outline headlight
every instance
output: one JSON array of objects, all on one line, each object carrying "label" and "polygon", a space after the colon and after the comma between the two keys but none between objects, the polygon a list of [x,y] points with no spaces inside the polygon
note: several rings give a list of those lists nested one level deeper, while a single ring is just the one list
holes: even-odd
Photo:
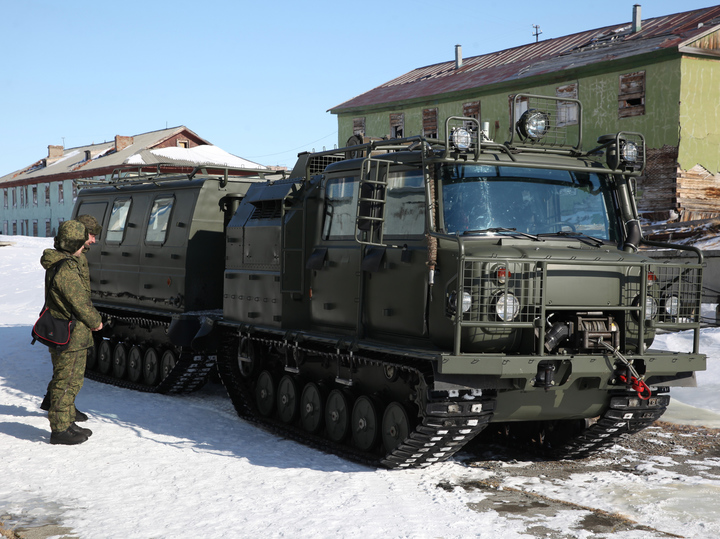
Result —
[{"label": "headlight", "polygon": [[[463,291],[462,296],[462,304],[461,308],[463,313],[465,313],[469,311],[472,305],[472,298],[469,292]],[[457,291],[452,291],[448,298],[448,310],[451,314],[455,314],[457,311]]]},{"label": "headlight", "polygon": [[550,127],[550,119],[549,114],[535,109],[529,109],[522,114],[517,126],[519,133],[523,138],[529,138],[534,140],[538,140],[547,134]]},{"label": "headlight", "polygon": [[452,142],[456,149],[463,151],[469,149],[472,142],[472,138],[470,134],[466,129],[462,128],[453,128],[452,132],[450,137]]},{"label": "headlight", "polygon": [[[645,317],[646,321],[657,317],[658,309],[658,303],[654,298],[650,296],[646,296]],[[640,296],[636,296],[633,302],[633,306],[637,307],[640,303]],[[634,311],[633,314],[637,321],[638,317],[637,314]]]},{"label": "headlight", "polygon": [[520,310],[520,304],[515,295],[509,292],[502,292],[495,297],[494,307],[495,313],[502,321],[508,322],[516,318]]},{"label": "headlight", "polygon": [[672,296],[667,297],[662,300],[662,306],[664,310],[669,316],[674,317],[678,316],[680,309],[680,299],[676,296],[672,295]]}]

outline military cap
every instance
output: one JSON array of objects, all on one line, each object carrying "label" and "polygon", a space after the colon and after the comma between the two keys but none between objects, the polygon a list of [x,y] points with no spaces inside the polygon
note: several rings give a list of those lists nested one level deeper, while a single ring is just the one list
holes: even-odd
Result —
[{"label": "military cap", "polygon": [[89,234],[95,235],[99,235],[102,231],[102,227],[99,223],[96,218],[91,215],[87,214],[83,214],[76,217],[75,219],[85,225]]},{"label": "military cap", "polygon": [[84,224],[75,220],[69,220],[61,223],[59,227],[57,236],[55,238],[55,247],[59,250],[71,253],[75,253],[84,245],[88,238],[88,232]]}]

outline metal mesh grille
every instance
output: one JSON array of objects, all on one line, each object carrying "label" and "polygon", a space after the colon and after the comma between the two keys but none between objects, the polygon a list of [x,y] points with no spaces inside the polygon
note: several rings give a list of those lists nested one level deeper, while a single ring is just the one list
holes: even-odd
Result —
[{"label": "metal mesh grille", "polygon": [[[520,143],[531,145],[557,147],[577,146],[579,142],[579,130],[580,104],[575,100],[523,95],[516,97],[513,113],[516,130],[512,138],[518,137]],[[517,125],[525,125],[524,119],[533,118],[536,129],[530,133]]]},{"label": "metal mesh grille", "polygon": [[526,325],[533,322],[540,313],[543,302],[543,270],[539,263],[532,262],[490,261],[473,260],[464,262],[463,287],[465,298],[469,294],[471,300],[470,307],[462,316],[463,322],[483,322],[488,324],[499,323],[506,324],[506,320],[513,325]]}]

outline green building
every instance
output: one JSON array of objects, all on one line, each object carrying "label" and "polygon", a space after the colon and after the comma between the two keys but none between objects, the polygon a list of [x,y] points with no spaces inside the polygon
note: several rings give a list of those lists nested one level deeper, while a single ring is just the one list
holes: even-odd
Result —
[{"label": "green building", "polygon": [[[444,118],[451,116],[478,117],[487,137],[498,142],[508,141],[514,95],[523,93],[574,98],[583,102],[583,150],[593,149],[599,136],[620,131],[640,132],[645,136],[648,166],[638,182],[639,210],[647,220],[693,220],[720,217],[720,5],[642,21],[640,6],[636,4],[628,22],[464,59],[458,44],[454,60],[416,69],[330,109],[338,118],[340,146],[355,134],[365,137],[399,137],[417,135],[444,137]],[[577,122],[577,108],[559,106],[553,121],[567,126]],[[513,107],[523,108],[522,100]]]}]

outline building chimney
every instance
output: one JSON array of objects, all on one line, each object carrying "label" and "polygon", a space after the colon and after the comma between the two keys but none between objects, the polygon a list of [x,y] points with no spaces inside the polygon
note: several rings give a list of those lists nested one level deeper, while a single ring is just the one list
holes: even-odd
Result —
[{"label": "building chimney", "polygon": [[48,145],[48,154],[47,161],[54,161],[63,157],[64,153],[64,147],[56,145]]},{"label": "building chimney", "polygon": [[459,70],[462,66],[463,61],[462,58],[462,46],[460,45],[456,45],[455,48],[455,62],[456,66],[454,67]]},{"label": "building chimney", "polygon": [[134,141],[134,137],[130,136],[125,136],[115,135],[115,147],[116,153],[132,145]]},{"label": "building chimney", "polygon": [[637,33],[642,29],[641,16],[641,5],[635,4],[633,8],[632,33]]}]

